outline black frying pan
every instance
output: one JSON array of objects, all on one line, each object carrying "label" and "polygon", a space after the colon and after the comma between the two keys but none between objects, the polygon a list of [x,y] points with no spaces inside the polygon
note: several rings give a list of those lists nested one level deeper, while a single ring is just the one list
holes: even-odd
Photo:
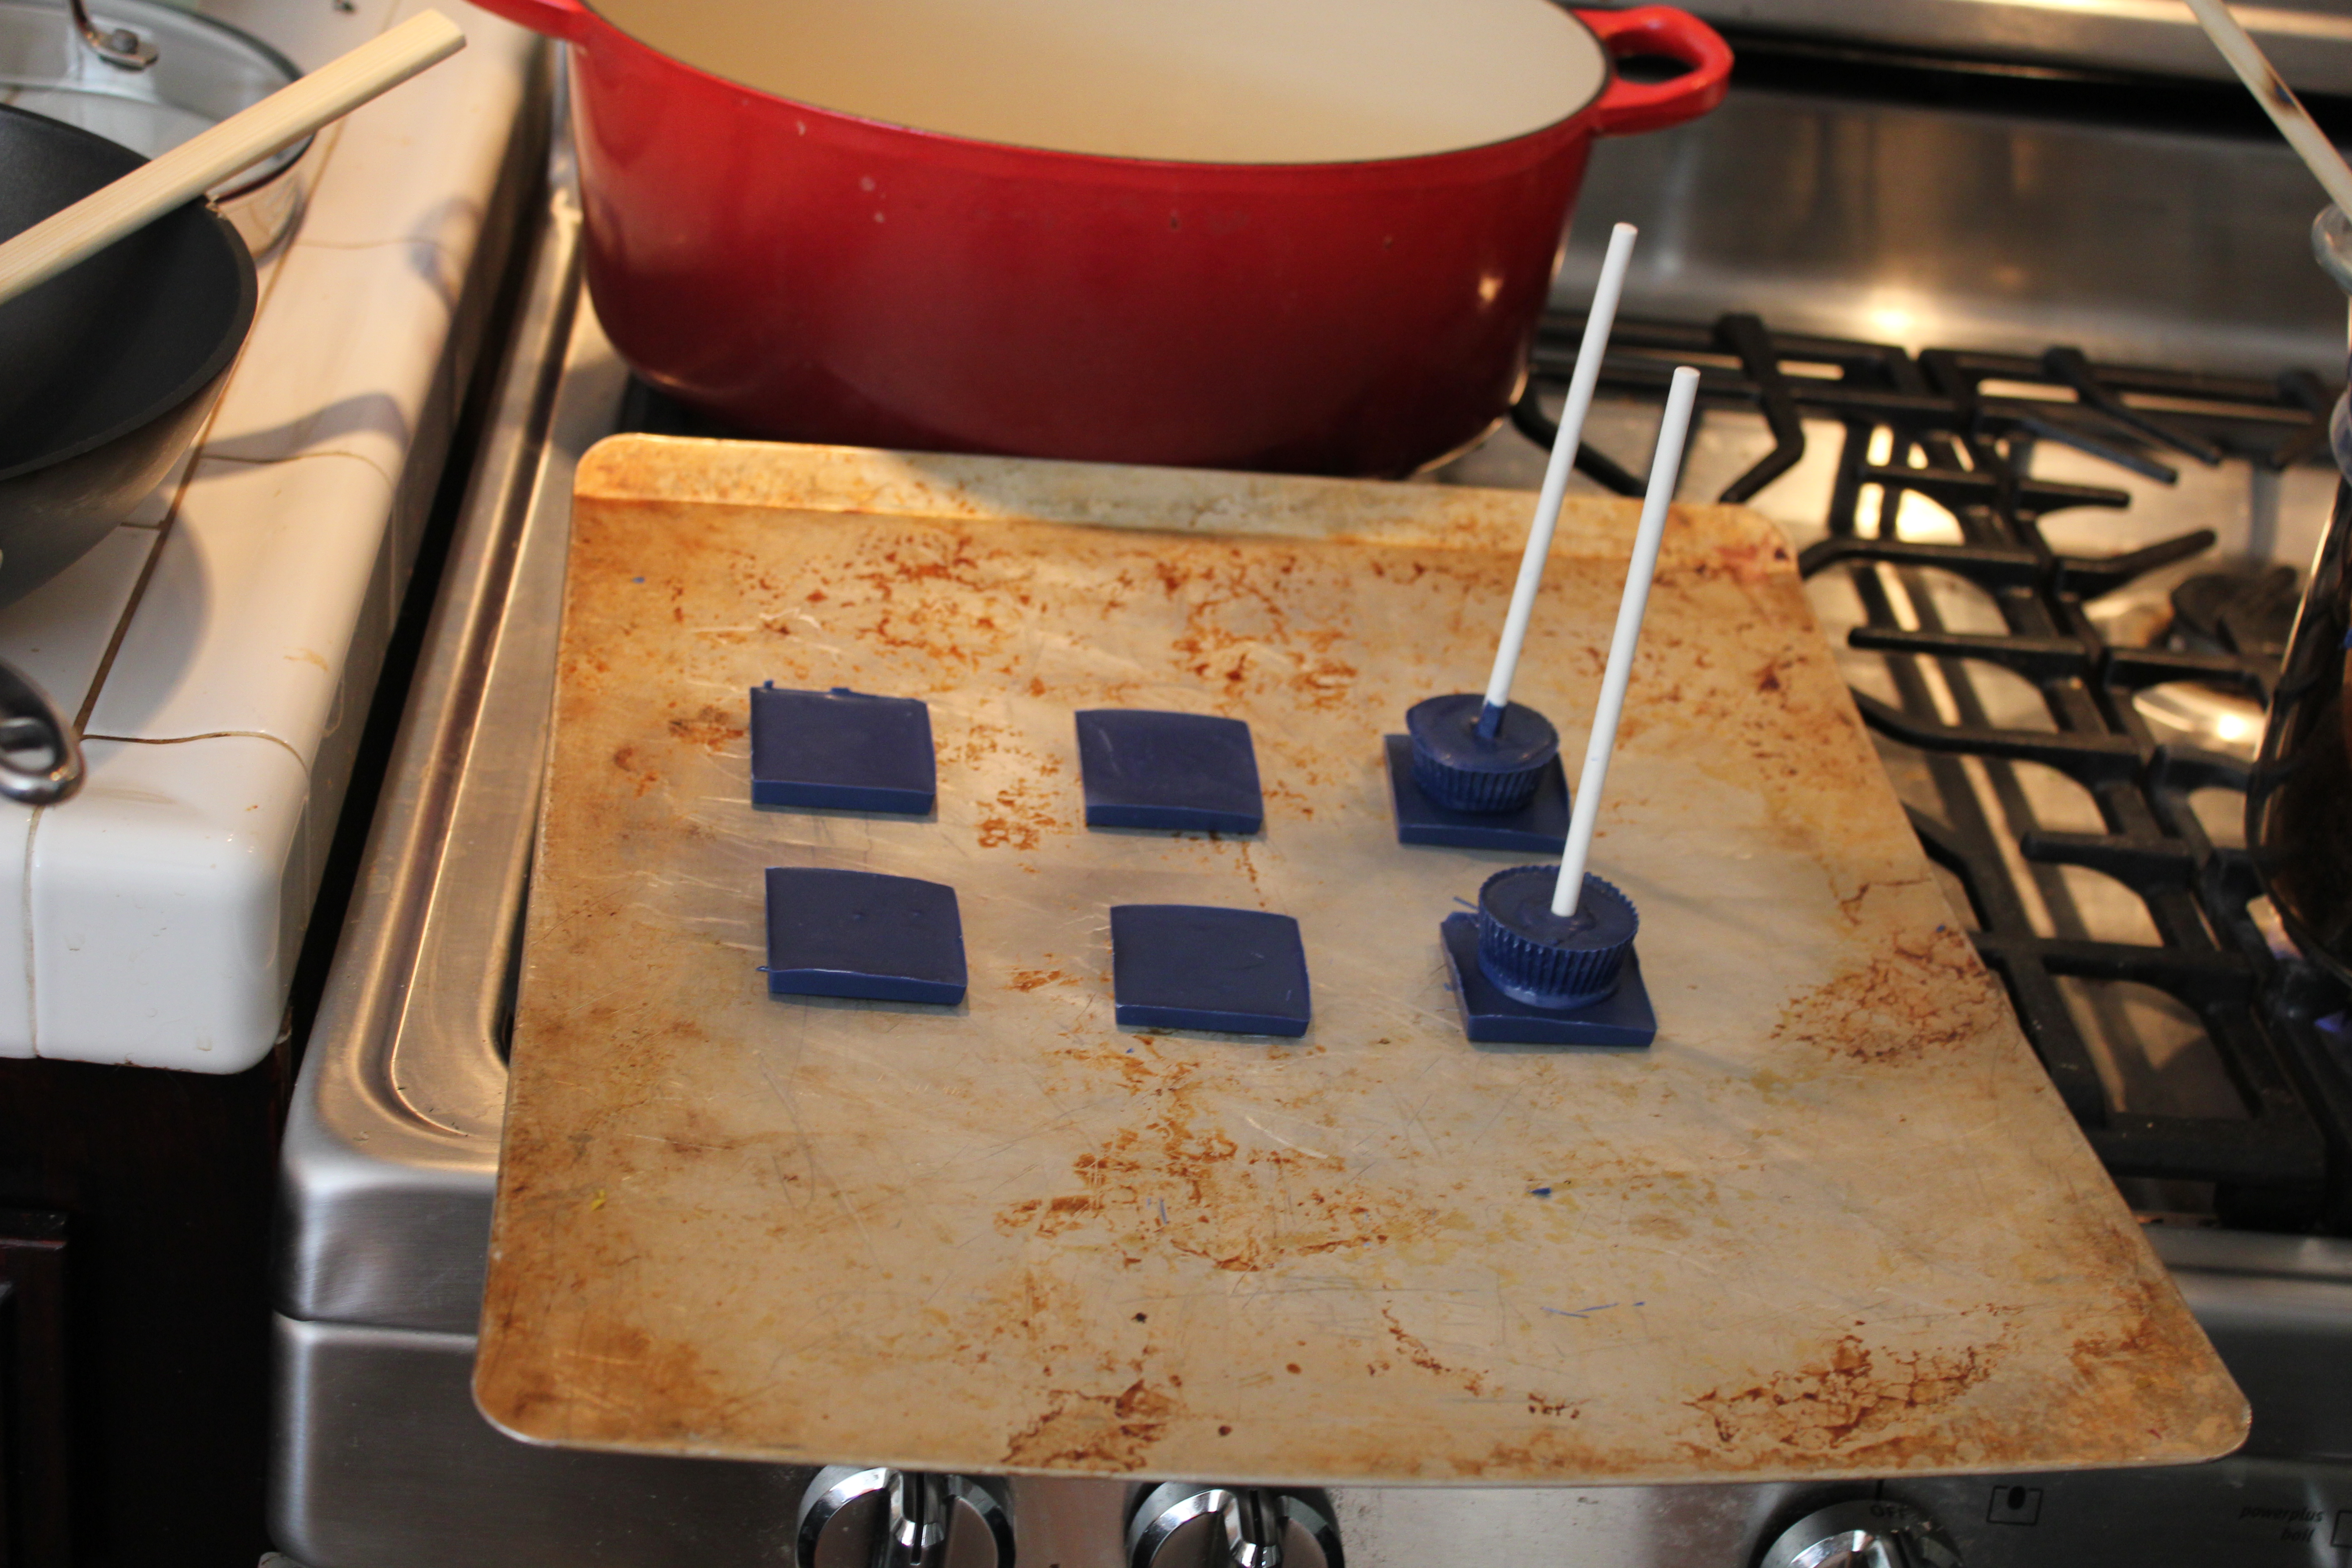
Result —
[{"label": "black frying pan", "polygon": [[[192,202],[0,307],[0,605],[12,604],[92,549],[170,469],[195,435],[253,321],[257,293],[253,259],[232,226],[201,200]],[[37,114],[0,106],[0,238],[7,238],[128,173],[143,160],[106,139]],[[79,760],[70,732],[22,676],[0,667],[0,795],[42,805],[63,797],[79,779]],[[37,771],[15,760],[46,748],[51,761]]]}]

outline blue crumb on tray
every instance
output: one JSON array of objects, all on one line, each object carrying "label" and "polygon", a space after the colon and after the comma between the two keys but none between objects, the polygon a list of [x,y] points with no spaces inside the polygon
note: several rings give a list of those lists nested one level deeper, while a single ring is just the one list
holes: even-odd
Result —
[{"label": "blue crumb on tray", "polygon": [[1297,921],[1287,916],[1250,910],[1186,905],[1124,905],[1110,909],[1116,1022],[1122,1027],[1196,1029],[1296,1037],[1305,1033],[1311,1018],[1308,980]]},{"label": "blue crumb on tray", "polygon": [[1087,826],[1249,835],[1261,831],[1265,807],[1250,731],[1244,721],[1218,717],[1140,710],[1087,710],[1076,714]]},{"label": "blue crumb on tray", "polygon": [[821,691],[778,689],[772,683],[751,689],[751,801],[758,805],[828,808],[920,816],[931,811],[936,796],[936,765],[927,704],[919,700],[860,694],[842,688]]},{"label": "blue crumb on tray", "polygon": [[1412,740],[1406,734],[1383,737],[1398,840],[1406,844],[1511,850],[1557,855],[1564,848],[1572,802],[1560,762],[1555,756],[1545,766],[1532,796],[1523,805],[1500,813],[1454,811],[1433,801],[1413,776]]},{"label": "blue crumb on tray", "polygon": [[1472,1043],[1629,1048],[1651,1046],[1656,1032],[1656,1017],[1641,973],[1637,952],[1628,948],[1613,994],[1574,1010],[1549,1010],[1529,1006],[1505,994],[1481,971],[1477,958],[1479,921],[1475,915],[1455,912],[1441,921],[1440,932],[1466,1036]]},{"label": "blue crumb on tray", "polygon": [[768,984],[772,994],[953,1005],[964,999],[967,975],[957,896],[951,887],[913,879],[857,870],[804,868],[769,868],[765,873]]}]

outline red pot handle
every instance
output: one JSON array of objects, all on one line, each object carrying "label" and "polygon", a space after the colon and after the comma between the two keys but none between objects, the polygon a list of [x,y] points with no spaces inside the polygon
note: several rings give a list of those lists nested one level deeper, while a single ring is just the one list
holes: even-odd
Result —
[{"label": "red pot handle", "polygon": [[[1691,68],[1685,75],[1659,83],[1637,83],[1616,75],[1593,109],[1596,134],[1619,135],[1661,130],[1690,121],[1718,105],[1727,93],[1733,58],[1730,48],[1710,26],[1684,11],[1663,5],[1641,5],[1619,10],[1579,10],[1574,14],[1591,29],[1612,58],[1658,56],[1680,61]],[[567,3],[571,0],[538,0],[542,4]]]},{"label": "red pot handle", "polygon": [[473,0],[478,6],[535,32],[562,40],[576,41],[586,34],[592,17],[582,0]]}]

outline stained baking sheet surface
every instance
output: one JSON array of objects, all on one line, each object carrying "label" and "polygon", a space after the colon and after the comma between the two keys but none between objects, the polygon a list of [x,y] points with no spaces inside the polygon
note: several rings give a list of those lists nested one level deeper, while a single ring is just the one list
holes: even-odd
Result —
[{"label": "stained baking sheet surface", "polygon": [[[2245,1407],[2047,1083],[1921,859],[1769,525],[1737,508],[1676,511],[1593,863],[1637,900],[1659,1041],[1634,1054],[1472,1048],[1455,1024],[1437,924],[1511,855],[1395,844],[1380,742],[1414,699],[1480,684],[1526,520],[1518,494],[623,437],[582,464],[550,789],[532,901],[477,1394],[492,1418],[524,1436],[590,1446],[772,1458],[1312,1482],[1686,1480],[2191,1461],[2236,1446]],[[758,971],[764,867],[850,866],[952,883],[961,897],[971,990],[956,1010],[769,997]],[[1297,917],[1314,987],[1314,1025],[1297,1043],[1115,1027],[1106,909],[1127,901],[1235,904]],[[939,807],[931,819],[752,809],[746,796],[745,689],[766,681],[925,697],[939,745]],[[1238,839],[1084,829],[1071,712],[1087,706],[1158,706],[1245,719],[1254,730],[1268,812],[1263,836]],[[1580,756],[1633,521],[1630,506],[1576,502],[1564,519],[1517,695],[1549,712]]]}]

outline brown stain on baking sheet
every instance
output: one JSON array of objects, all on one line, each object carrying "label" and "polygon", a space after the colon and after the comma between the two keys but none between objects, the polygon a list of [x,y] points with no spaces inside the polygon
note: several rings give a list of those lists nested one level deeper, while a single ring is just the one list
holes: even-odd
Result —
[{"label": "brown stain on baking sheet", "polygon": [[1167,642],[1175,668],[1198,684],[1213,701],[1279,691],[1312,710],[1327,710],[1346,700],[1360,671],[1330,651],[1342,635],[1331,626],[1297,624],[1286,590],[1295,578],[1316,576],[1326,564],[1306,552],[1267,552],[1261,546],[1172,552],[1151,560],[1141,573],[1118,572],[1101,611],[1106,616],[1126,603],[1143,579],[1157,585],[1162,599],[1181,607],[1183,627]]},{"label": "brown stain on baking sheet", "polygon": [[1058,1389],[1048,1391],[1046,1408],[1010,1438],[1002,1456],[1003,1464],[1026,1469],[1069,1469],[1097,1472],[1120,1472],[1141,1468],[1181,1405],[1169,1393],[1139,1377],[1122,1390],[1106,1394]]},{"label": "brown stain on baking sheet", "polygon": [[[1466,1394],[1480,1398],[1490,1392],[1486,1378],[1475,1370],[1454,1367],[1440,1358],[1422,1338],[1412,1333],[1398,1322],[1391,1309],[1383,1308],[1381,1315],[1389,1336],[1400,1356],[1409,1363],[1441,1379],[1459,1385]],[[1557,1413],[1541,1411],[1542,1401],[1530,1394],[1528,1400],[1543,1414]]]},{"label": "brown stain on baking sheet", "polygon": [[992,799],[982,805],[982,815],[975,825],[975,842],[983,849],[1005,847],[1024,851],[1036,849],[1046,835],[1066,829],[1066,822],[1053,807],[1056,793],[1040,783],[1018,781],[996,792]]},{"label": "brown stain on baking sheet", "polygon": [[1801,1044],[1843,1060],[1881,1066],[1901,1060],[1943,1057],[1965,1049],[2010,1016],[2003,998],[1990,984],[1966,935],[1949,925],[1927,933],[1896,932],[1861,962],[1788,1002],[1771,1035],[1773,1040]]},{"label": "brown stain on baking sheet", "polygon": [[1221,1274],[1254,1274],[1306,1259],[1381,1247],[1409,1228],[1349,1188],[1345,1159],[1280,1146],[1246,1148],[1208,1119],[1203,1096],[1229,1086],[1213,1082],[1200,1062],[1160,1056],[1155,1043],[1144,1037],[1131,1049],[1064,1048],[1059,1057],[1116,1072],[1120,1090],[1140,1101],[1145,1120],[1118,1128],[1073,1160],[1069,1172],[1079,1191],[1004,1204],[992,1217],[997,1229],[1050,1238],[1085,1226],[1138,1255],[1164,1252],[1199,1260]]},{"label": "brown stain on baking sheet", "polygon": [[[743,1403],[690,1336],[658,1333],[613,1310],[607,1287],[637,1262],[628,1216],[635,1178],[646,1169],[633,1140],[583,1128],[556,1141],[525,1129],[510,1129],[506,1146],[531,1173],[502,1183],[499,1201],[504,1213],[536,1215],[539,1224],[560,1228],[575,1241],[575,1267],[553,1273],[499,1272],[484,1292],[483,1325],[492,1342],[475,1371],[478,1395],[501,1421],[519,1430],[549,1430],[591,1443],[649,1424],[672,1439],[725,1422]],[[701,1107],[675,1107],[665,1150],[690,1160],[723,1151],[709,1141],[733,1143]],[[660,1071],[641,1058],[638,1069],[615,1078],[614,1104],[644,1103],[659,1096]],[[519,1357],[499,1352],[531,1328],[560,1316],[566,1327],[543,1357]],[[705,1037],[700,1027],[682,1019],[664,1032],[689,1042]]]},{"label": "brown stain on baking sheet", "polygon": [[[500,1417],[515,1427],[532,1430],[545,1415],[568,1420],[583,1389],[599,1391],[594,1396],[629,1416],[650,1415],[669,1436],[685,1436],[720,1418],[734,1401],[720,1392],[699,1349],[679,1339],[657,1340],[633,1325],[588,1317],[578,1339],[555,1346],[546,1362],[518,1367],[509,1361],[485,1364],[478,1373],[497,1388]],[[572,1429],[578,1438],[591,1441],[608,1434],[593,1427]]]},{"label": "brown stain on baking sheet", "polygon": [[667,724],[670,736],[683,742],[714,752],[746,738],[747,728],[737,714],[716,706],[706,704],[691,714],[670,718]]},{"label": "brown stain on baking sheet", "polygon": [[1880,1450],[1898,1428],[1914,1425],[1914,1417],[1943,1418],[1944,1408],[1960,1400],[1991,1375],[2004,1352],[1999,1343],[1947,1350],[1899,1351],[1872,1346],[1858,1335],[1848,1333],[1787,1373],[1746,1387],[1712,1389],[1687,1403],[1711,1427],[1725,1450],[1768,1448],[1793,1454],[1832,1453],[1849,1448]]},{"label": "brown stain on baking sheet", "polygon": [[659,772],[648,764],[640,750],[635,744],[625,744],[614,750],[611,759],[614,767],[629,778],[635,795],[642,798],[660,782]]},{"label": "brown stain on baking sheet", "polygon": [[1769,541],[1748,541],[1716,544],[1709,557],[1699,562],[1693,570],[1700,576],[1718,571],[1743,586],[1760,584],[1775,577],[1790,574],[1795,563],[1785,542],[1776,539]]}]

